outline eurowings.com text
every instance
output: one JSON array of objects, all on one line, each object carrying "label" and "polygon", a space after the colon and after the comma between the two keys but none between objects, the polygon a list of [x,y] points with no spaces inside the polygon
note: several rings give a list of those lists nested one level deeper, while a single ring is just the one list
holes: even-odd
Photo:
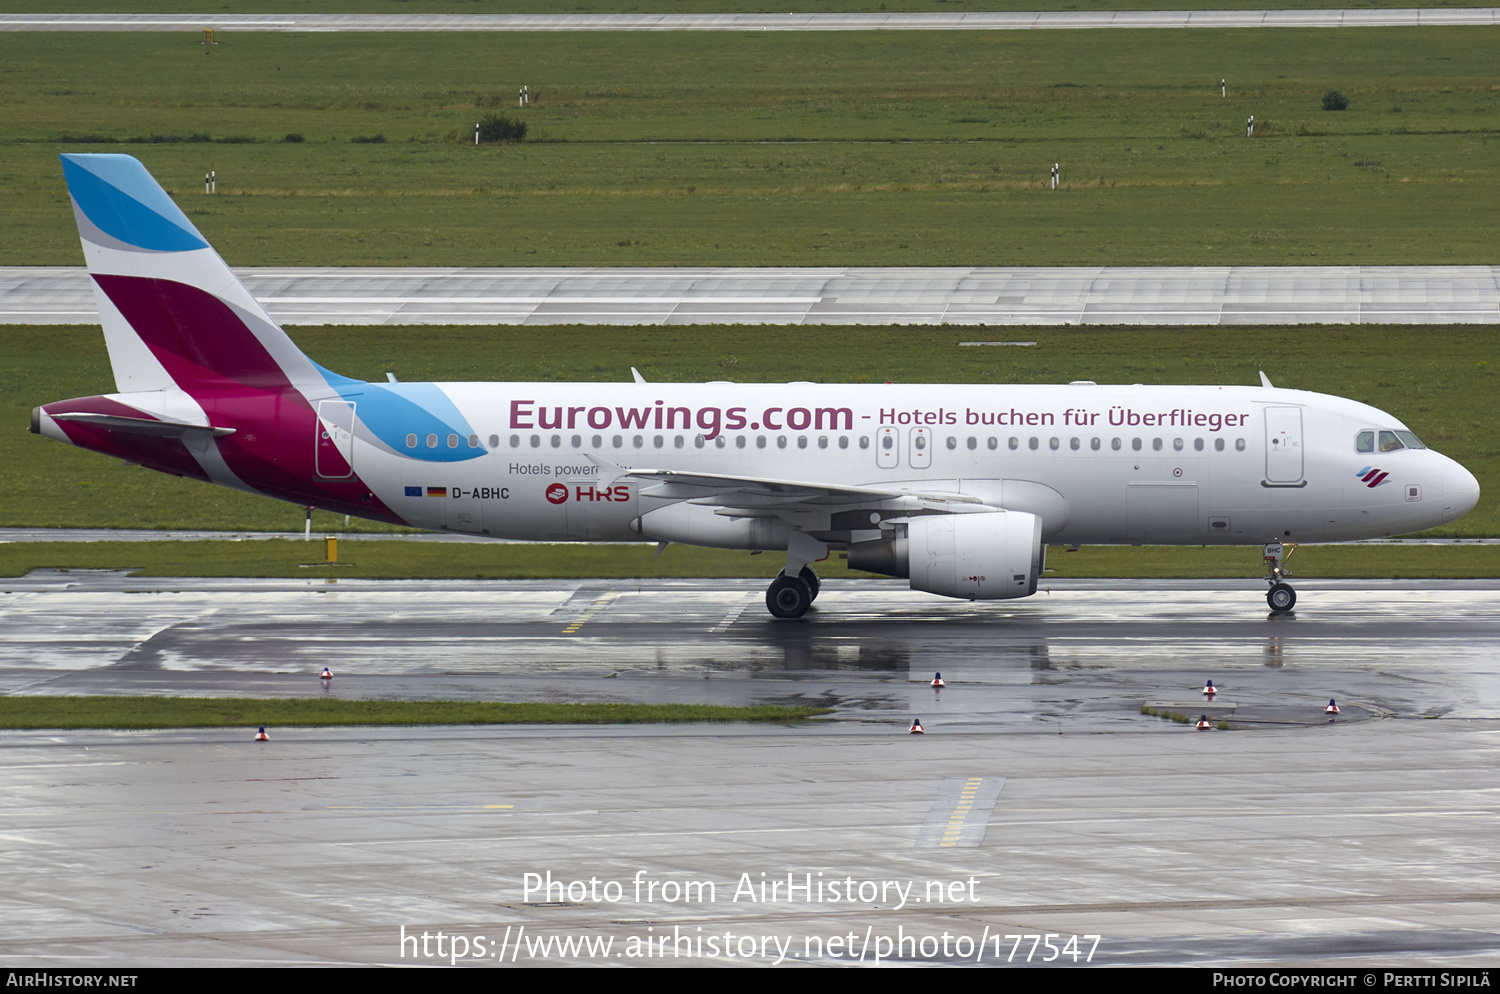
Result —
[{"label": "eurowings.com text", "polygon": [[992,934],[987,926],[982,934],[908,932],[902,925],[891,931],[870,926],[862,932],[822,935],[752,934],[719,927],[646,926],[642,932],[625,936],[594,934],[560,934],[523,926],[507,926],[501,935],[461,934],[409,930],[404,924],[400,930],[400,959],[458,963],[531,964],[548,960],[590,960],[646,963],[679,960],[747,961],[775,965],[788,961],[837,960],[874,963],[890,961],[964,961],[976,963],[1025,963],[1036,965],[1091,962],[1100,942],[1100,935],[1036,934]]}]

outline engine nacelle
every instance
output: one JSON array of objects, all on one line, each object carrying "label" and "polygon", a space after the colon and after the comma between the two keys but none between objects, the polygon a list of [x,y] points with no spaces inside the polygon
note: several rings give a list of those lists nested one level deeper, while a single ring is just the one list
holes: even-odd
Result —
[{"label": "engine nacelle", "polygon": [[909,519],[904,537],[854,544],[849,547],[848,562],[850,568],[909,578],[910,588],[952,597],[970,599],[1002,599],[1028,596],[1034,593],[1043,567],[1042,524],[1040,517],[1022,512],[923,515]]}]

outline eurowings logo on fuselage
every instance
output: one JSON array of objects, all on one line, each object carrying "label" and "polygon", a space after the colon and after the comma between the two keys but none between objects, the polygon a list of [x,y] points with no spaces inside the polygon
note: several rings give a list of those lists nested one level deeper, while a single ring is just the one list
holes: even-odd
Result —
[{"label": "eurowings logo on fuselage", "polygon": [[1370,488],[1375,488],[1387,481],[1388,473],[1375,467],[1366,466],[1355,474]]}]

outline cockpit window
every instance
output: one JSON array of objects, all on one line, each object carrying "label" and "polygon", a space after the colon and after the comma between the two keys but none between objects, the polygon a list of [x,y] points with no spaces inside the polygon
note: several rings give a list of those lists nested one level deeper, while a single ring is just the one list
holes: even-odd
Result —
[{"label": "cockpit window", "polygon": [[1384,430],[1379,432],[1379,452],[1388,452],[1398,450],[1404,447],[1402,440],[1397,435],[1394,431],[1388,431]]},{"label": "cockpit window", "polygon": [[1375,435],[1374,431],[1360,431],[1356,437],[1356,451],[1360,453],[1369,453],[1374,451],[1374,439]]},{"label": "cockpit window", "polygon": [[1411,431],[1399,430],[1395,433],[1408,448],[1417,449],[1425,449],[1426,447]]}]

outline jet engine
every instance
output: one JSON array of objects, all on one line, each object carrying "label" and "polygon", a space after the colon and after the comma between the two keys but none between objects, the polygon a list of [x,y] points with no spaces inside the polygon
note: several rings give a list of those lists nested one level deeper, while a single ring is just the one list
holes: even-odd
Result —
[{"label": "jet engine", "polygon": [[908,579],[912,589],[969,600],[1025,597],[1035,592],[1044,561],[1041,518],[1024,512],[989,512],[981,513],[924,515],[910,518],[904,523],[905,533],[888,539],[850,544],[848,551],[848,567]]}]

